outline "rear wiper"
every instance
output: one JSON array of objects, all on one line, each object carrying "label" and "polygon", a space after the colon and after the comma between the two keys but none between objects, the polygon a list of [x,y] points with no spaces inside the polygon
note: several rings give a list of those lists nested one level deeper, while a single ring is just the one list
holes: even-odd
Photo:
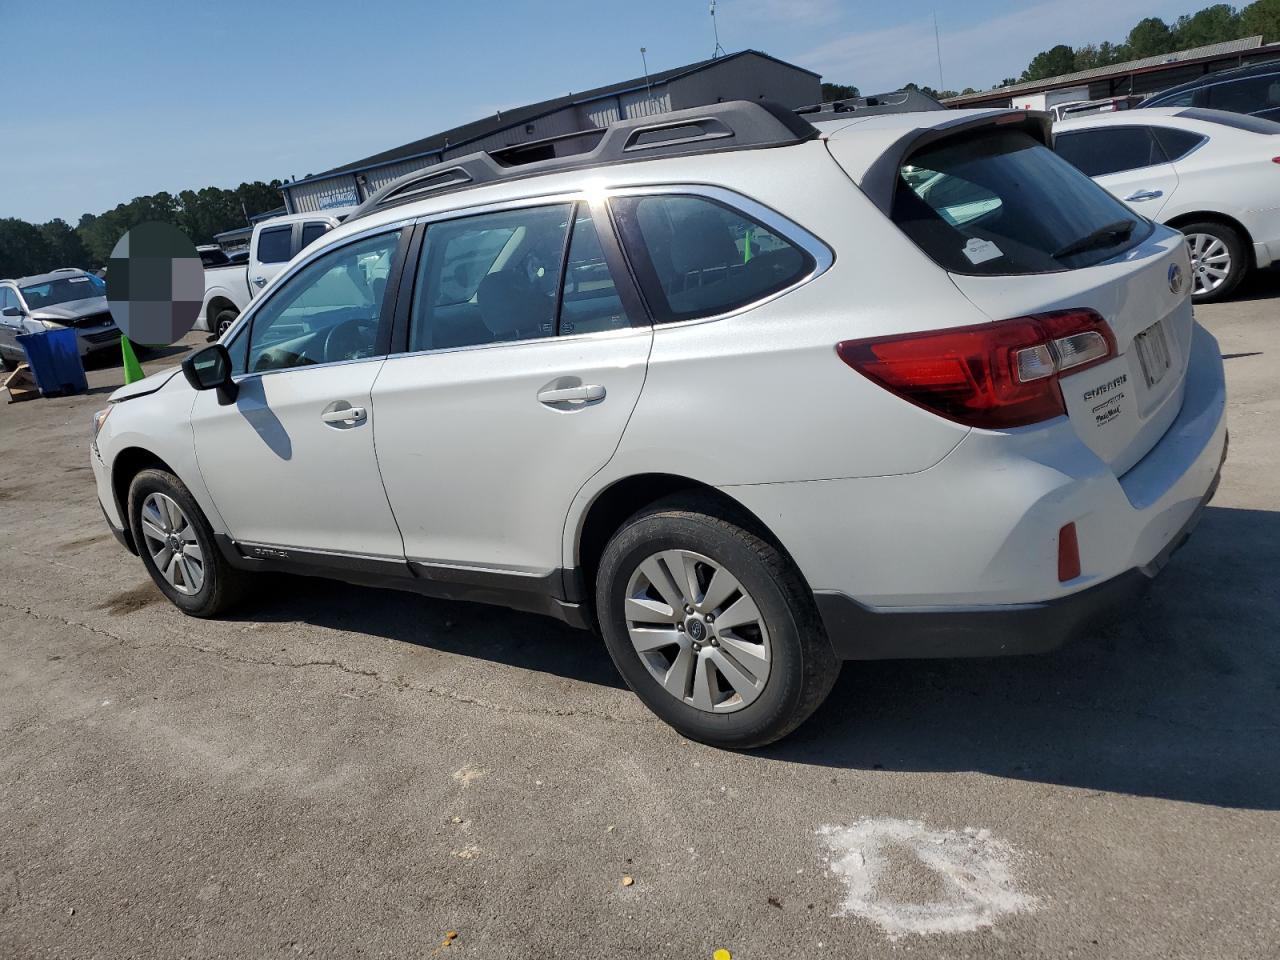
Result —
[{"label": "rear wiper", "polygon": [[1052,254],[1053,259],[1058,259],[1083,252],[1094,248],[1112,245],[1123,241],[1131,235],[1135,227],[1135,220],[1125,219],[1108,224],[1065,246]]}]

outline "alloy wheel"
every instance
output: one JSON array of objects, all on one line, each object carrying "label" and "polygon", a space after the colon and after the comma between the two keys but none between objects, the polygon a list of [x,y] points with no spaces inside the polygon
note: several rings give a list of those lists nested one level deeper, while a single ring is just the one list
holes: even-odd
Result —
[{"label": "alloy wheel", "polygon": [[1230,250],[1221,238],[1206,233],[1194,233],[1186,235],[1186,241],[1190,250],[1193,293],[1199,295],[1210,293],[1222,286],[1230,276],[1232,268],[1232,262]]},{"label": "alloy wheel", "polygon": [[144,499],[141,511],[141,526],[146,547],[158,571],[177,592],[186,595],[198,594],[205,580],[205,560],[193,525],[177,503],[171,497],[159,492],[153,492]]},{"label": "alloy wheel", "polygon": [[763,690],[770,674],[771,652],[769,633],[759,608],[740,582],[722,565],[704,555],[684,550],[669,550],[653,554],[637,566],[627,585],[624,614],[630,640],[649,674],[672,696],[702,711],[718,713],[736,712],[752,703]]}]

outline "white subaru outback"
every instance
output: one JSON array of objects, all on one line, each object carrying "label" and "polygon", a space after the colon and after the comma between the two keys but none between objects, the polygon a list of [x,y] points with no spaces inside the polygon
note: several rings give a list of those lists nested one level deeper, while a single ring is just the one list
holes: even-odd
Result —
[{"label": "white subaru outback", "polygon": [[1136,215],[1051,151],[1043,114],[961,110],[811,122],[768,104],[730,103],[612,125],[589,151],[519,165],[512,156],[478,154],[419,172],[388,186],[286,268],[220,339],[172,369],[117,391],[95,419],[91,458],[106,520],[176,606],[192,616],[216,616],[238,598],[252,571],[287,571],[535,611],[598,630],[625,681],[660,717],[690,738],[731,748],[761,745],[789,733],[825,699],[844,659],[975,656],[1046,650],[1131,602],[1186,537],[1214,490],[1227,446],[1223,369],[1215,340],[1192,319],[1187,246],[1180,234]]}]

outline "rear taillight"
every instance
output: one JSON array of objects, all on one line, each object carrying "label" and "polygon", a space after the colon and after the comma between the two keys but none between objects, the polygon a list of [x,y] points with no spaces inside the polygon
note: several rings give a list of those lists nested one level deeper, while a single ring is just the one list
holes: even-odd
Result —
[{"label": "rear taillight", "polygon": [[853,369],[906,400],[956,422],[980,428],[1001,429],[1039,422],[1067,413],[1058,380],[1064,373],[1075,373],[1115,356],[1115,337],[1103,318],[1091,310],[1066,310],[987,324],[902,335],[840,342],[835,348],[841,359]]}]

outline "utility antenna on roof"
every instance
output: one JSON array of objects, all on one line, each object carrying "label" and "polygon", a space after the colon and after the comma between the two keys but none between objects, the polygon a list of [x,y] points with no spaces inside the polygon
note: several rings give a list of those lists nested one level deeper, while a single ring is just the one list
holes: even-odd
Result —
[{"label": "utility antenna on roof", "polygon": [[646,88],[646,95],[648,100],[652,101],[652,91],[647,64],[647,48],[643,46],[640,49],[644,71],[644,75]]},{"label": "utility antenna on roof", "polygon": [[718,30],[718,24],[716,20],[716,0],[710,0],[710,6],[709,10],[713,26],[713,32],[715,39],[715,47],[713,52],[712,59],[724,56],[726,52],[719,41]]}]

